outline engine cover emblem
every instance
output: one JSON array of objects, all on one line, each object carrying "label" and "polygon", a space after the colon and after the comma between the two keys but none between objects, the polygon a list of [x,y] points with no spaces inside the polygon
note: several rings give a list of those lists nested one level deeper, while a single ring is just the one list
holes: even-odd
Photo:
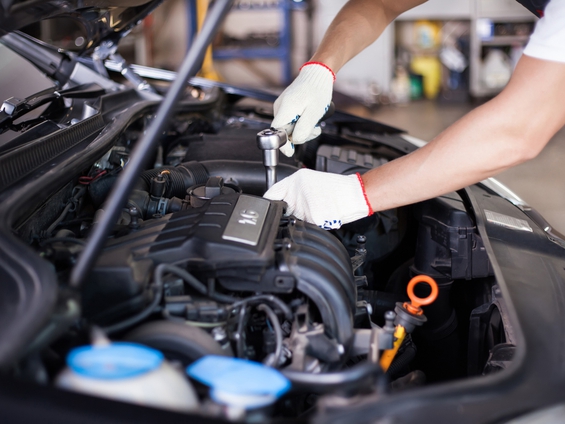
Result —
[{"label": "engine cover emblem", "polygon": [[238,200],[235,206],[222,236],[222,239],[249,245],[256,246],[262,232],[270,202],[265,199],[251,196],[241,195]]}]

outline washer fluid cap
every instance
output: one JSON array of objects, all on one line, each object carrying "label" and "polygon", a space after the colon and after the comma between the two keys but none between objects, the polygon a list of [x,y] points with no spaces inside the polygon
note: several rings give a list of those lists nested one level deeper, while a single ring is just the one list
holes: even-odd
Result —
[{"label": "washer fluid cap", "polygon": [[86,346],[73,349],[67,357],[67,363],[70,369],[81,376],[102,380],[114,380],[133,377],[141,375],[156,369],[161,365],[164,359],[163,354],[158,351],[145,346],[132,343],[122,343],[118,342],[105,346]]},{"label": "washer fluid cap", "polygon": [[274,402],[289,390],[291,385],[289,380],[276,370],[255,362],[240,359],[209,355],[198,360],[187,368],[187,374],[192,378],[211,387],[211,397],[217,402],[249,409],[265,406]]}]

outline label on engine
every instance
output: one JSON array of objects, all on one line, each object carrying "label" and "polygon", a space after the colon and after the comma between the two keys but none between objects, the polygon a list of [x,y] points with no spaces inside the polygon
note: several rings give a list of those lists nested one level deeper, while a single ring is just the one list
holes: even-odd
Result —
[{"label": "label on engine", "polygon": [[253,246],[257,246],[265,221],[267,212],[270,205],[270,201],[259,197],[254,197],[245,195],[241,195],[238,200],[222,236],[223,239]]},{"label": "label on engine", "polygon": [[498,213],[485,209],[484,211],[488,222],[510,229],[522,231],[533,232],[532,228],[526,220],[516,218],[506,215]]}]

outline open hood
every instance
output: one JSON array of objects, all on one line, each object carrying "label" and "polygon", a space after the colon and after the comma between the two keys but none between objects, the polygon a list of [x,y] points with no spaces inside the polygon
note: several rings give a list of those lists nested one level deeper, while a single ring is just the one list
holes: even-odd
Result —
[{"label": "open hood", "polygon": [[125,35],[159,5],[162,0],[118,0],[114,1],[102,0],[72,0],[68,1],[62,0],[1,0],[0,5],[0,35],[23,28],[34,23],[47,19],[62,17],[74,19],[84,28],[86,41],[80,54],[89,53],[104,41],[108,41],[114,44]]}]

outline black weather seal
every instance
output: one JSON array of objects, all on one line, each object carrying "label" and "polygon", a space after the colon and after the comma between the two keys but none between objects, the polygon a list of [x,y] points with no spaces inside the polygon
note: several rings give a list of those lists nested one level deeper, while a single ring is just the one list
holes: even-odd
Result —
[{"label": "black weather seal", "polygon": [[79,144],[89,137],[93,137],[104,128],[104,120],[101,114],[97,114],[74,125],[43,137],[35,141],[14,149],[0,157],[0,190],[3,190],[12,184],[44,165],[58,156]]},{"label": "black weather seal", "polygon": [[150,126],[146,134],[136,145],[133,151],[128,164],[119,177],[103,208],[105,212],[102,218],[94,228],[83,251],[71,273],[70,283],[71,287],[79,287],[87,275],[98,256],[126,201],[127,197],[134,187],[144,166],[156,147],[158,141],[165,130],[171,116],[175,110],[175,106],[183,94],[189,78],[195,75],[199,69],[204,57],[207,48],[235,0],[217,0],[210,9],[202,28],[188,52],[178,72],[178,77],[171,86],[157,112],[155,119]]}]

